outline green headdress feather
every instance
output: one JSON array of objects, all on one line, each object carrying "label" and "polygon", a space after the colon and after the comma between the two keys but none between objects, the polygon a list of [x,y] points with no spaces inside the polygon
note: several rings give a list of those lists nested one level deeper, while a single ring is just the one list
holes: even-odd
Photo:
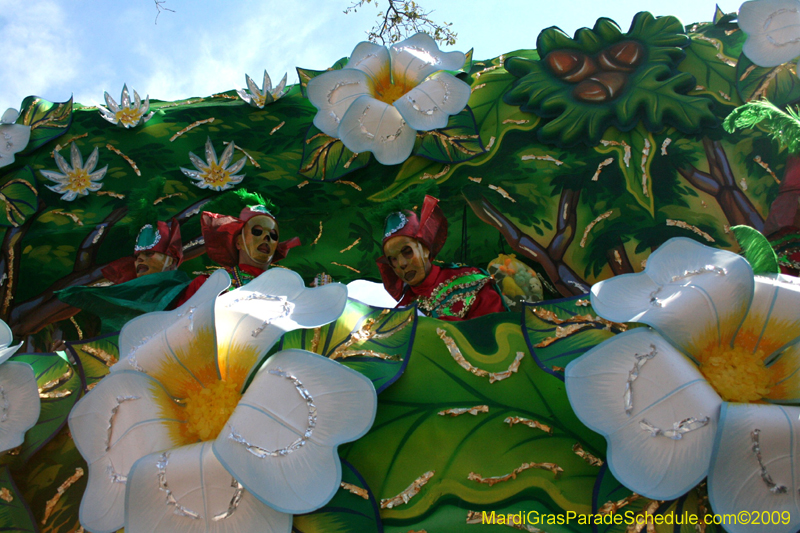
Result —
[{"label": "green headdress feather", "polygon": [[128,228],[131,235],[135,237],[144,225],[150,224],[155,227],[159,219],[159,215],[157,207],[152,203],[163,195],[164,187],[166,183],[166,178],[162,177],[157,177],[147,181],[144,187],[135,190],[130,193],[128,205],[128,214],[131,220],[131,223]]},{"label": "green headdress feather", "polygon": [[727,132],[731,133],[737,129],[745,129],[759,126],[766,130],[768,134],[791,154],[800,153],[800,113],[795,109],[789,108],[785,111],[766,100],[759,100],[750,102],[737,108],[729,114],[723,123],[723,127]]},{"label": "green headdress feather", "polygon": [[279,213],[279,209],[274,203],[257,193],[252,193],[244,189],[238,189],[238,190],[225,193],[219,196],[207,204],[203,205],[203,211],[238,217],[243,208],[259,205],[265,206],[269,213],[276,217]]},{"label": "green headdress feather", "polygon": [[382,228],[387,217],[394,213],[407,210],[413,210],[414,206],[420,207],[426,195],[438,196],[438,186],[435,181],[430,181],[423,184],[408,188],[397,196],[366,211],[365,215],[368,221],[375,226]]}]

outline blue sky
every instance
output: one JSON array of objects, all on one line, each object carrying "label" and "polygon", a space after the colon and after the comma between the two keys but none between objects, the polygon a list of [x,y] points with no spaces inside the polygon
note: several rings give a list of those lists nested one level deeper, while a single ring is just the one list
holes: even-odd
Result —
[{"label": "blue sky", "polygon": [[[167,101],[205,95],[244,86],[246,72],[260,83],[265,68],[276,84],[287,71],[290,83],[297,83],[296,66],[320,71],[350,53],[376,21],[378,9],[368,4],[355,14],[343,14],[350,0],[296,0],[292,2],[271,0],[167,0],[164,5],[176,12],[162,12],[155,25],[156,9],[153,0],[0,0],[0,112],[9,107],[18,108],[24,96],[36,95],[52,101],[64,101],[74,94],[76,101],[89,105],[102,102],[104,90],[118,100],[124,82],[141,94]],[[608,2],[581,0],[418,0],[424,7],[434,10],[433,19],[452,22],[459,41],[448,50],[474,50],[475,59],[488,59],[517,49],[532,48],[541,29],[555,25],[570,34],[584,26],[591,27],[599,16],[610,17],[626,31],[635,12],[646,10],[656,15],[675,15],[685,23],[711,20],[716,3],[706,0],[615,0]],[[737,12],[741,1],[720,0],[719,5],[726,12]]]}]

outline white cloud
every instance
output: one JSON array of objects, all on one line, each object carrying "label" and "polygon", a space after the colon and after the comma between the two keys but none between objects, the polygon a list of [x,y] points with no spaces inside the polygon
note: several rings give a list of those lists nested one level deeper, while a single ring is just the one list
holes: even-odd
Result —
[{"label": "white cloud", "polygon": [[[0,86],[0,107],[18,107],[24,97],[32,94],[45,95],[54,93],[57,88],[75,80],[77,73],[76,66],[80,59],[74,33],[66,21],[65,11],[53,0],[28,0],[22,1],[0,0],[0,51],[0,71],[2,75]],[[59,95],[65,100],[69,97],[69,93],[62,90]]]}]

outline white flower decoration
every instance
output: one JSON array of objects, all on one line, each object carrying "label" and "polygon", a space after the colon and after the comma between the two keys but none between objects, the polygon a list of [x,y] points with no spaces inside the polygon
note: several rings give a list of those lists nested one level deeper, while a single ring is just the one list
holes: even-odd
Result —
[{"label": "white flower decoration", "polygon": [[[81,525],[93,532],[113,532],[124,526],[128,532],[155,531],[212,532],[235,531],[289,532],[293,514],[309,512],[325,505],[339,488],[342,468],[336,451],[338,445],[361,437],[372,425],[378,404],[371,380],[327,358],[301,350],[286,350],[273,355],[260,369],[257,364],[284,331],[321,326],[339,317],[346,303],[346,287],[335,283],[307,290],[298,274],[284,269],[272,269],[241,288],[218,296],[231,282],[226,272],[217,270],[191,299],[174,311],[152,313],[135,318],[124,327],[119,338],[121,358],[108,375],[75,406],[68,421],[77,447],[89,465],[88,483],[80,508]],[[243,395],[244,386],[252,376],[252,381]]]},{"label": "white flower decoration", "polygon": [[780,65],[800,55],[800,0],[756,0],[743,3],[739,10],[738,21],[739,26],[747,35],[747,39],[743,47],[744,54],[755,64],[762,67],[772,67]]},{"label": "white flower decoration", "polygon": [[308,98],[318,110],[313,124],[328,136],[340,138],[346,147],[356,153],[371,151],[379,162],[385,165],[399,164],[411,156],[417,131],[427,131],[446,126],[450,115],[458,114],[466,106],[471,90],[468,84],[441,70],[456,70],[464,64],[465,56],[460,52],[442,53],[433,39],[425,33],[419,33],[387,48],[370,42],[361,42],[354,50],[347,65],[342,69],[327,72],[310,80],[308,84]]},{"label": "white flower decoration", "polygon": [[[591,297],[594,310],[602,317],[616,322],[639,321],[654,328],[635,328],[605,341],[566,367],[566,389],[573,409],[586,425],[605,436],[608,443],[608,464],[614,476],[628,488],[651,499],[672,500],[687,492],[708,475],[709,499],[716,514],[763,511],[789,511],[791,523],[768,527],[769,531],[794,532],[800,525],[800,509],[797,498],[800,476],[796,463],[800,429],[800,339],[800,279],[784,277],[754,277],[749,263],[734,253],[709,248],[690,239],[678,238],[669,240],[650,256],[644,273],[620,276],[594,285]],[[725,525],[731,533],[748,531],[749,525]]]},{"label": "white flower decoration", "polygon": [[59,152],[54,152],[54,159],[61,172],[41,170],[41,175],[57,184],[52,186],[48,185],[47,188],[57,193],[63,193],[61,199],[65,201],[72,201],[80,195],[85,196],[91,191],[99,191],[102,187],[102,180],[106,173],[107,165],[98,171],[94,170],[97,165],[99,158],[98,148],[95,147],[84,166],[82,156],[76,143],[72,143],[70,152],[72,165],[70,166]]},{"label": "white flower decoration", "polygon": [[15,110],[10,108],[0,117],[0,168],[8,165],[14,162],[15,158],[15,154],[25,149],[30,139],[31,131],[31,127],[26,125],[14,124],[20,114]]},{"label": "white flower decoration", "polygon": [[147,95],[143,105],[138,94],[134,89],[134,100],[132,104],[130,98],[126,83],[124,85],[121,94],[121,102],[119,106],[108,92],[104,92],[104,96],[108,109],[98,105],[101,116],[106,120],[114,124],[127,128],[131,128],[148,121],[154,114],[154,112],[147,114],[149,107],[149,95]]},{"label": "white flower decoration", "polygon": [[188,157],[197,170],[181,168],[182,173],[198,182],[193,184],[202,189],[210,189],[216,191],[221,191],[229,189],[243,180],[244,174],[236,175],[244,166],[246,162],[244,156],[230,166],[235,145],[232,141],[228,144],[219,160],[209,136],[205,145],[205,154],[207,162],[190,152]]},{"label": "white flower decoration", "polygon": [[35,374],[31,366],[25,363],[13,361],[6,362],[22,345],[10,346],[13,341],[13,335],[10,328],[4,321],[0,320],[0,453],[21,445],[24,440],[25,433],[37,423],[40,413],[40,402],[38,386]]},{"label": "white flower decoration", "polygon": [[260,89],[250,77],[246,73],[246,83],[249,89],[249,94],[247,89],[238,89],[237,92],[242,100],[259,109],[263,109],[265,105],[270,104],[283,96],[287,80],[287,75],[286,73],[278,85],[273,91],[271,80],[266,70],[264,70],[263,89]]}]

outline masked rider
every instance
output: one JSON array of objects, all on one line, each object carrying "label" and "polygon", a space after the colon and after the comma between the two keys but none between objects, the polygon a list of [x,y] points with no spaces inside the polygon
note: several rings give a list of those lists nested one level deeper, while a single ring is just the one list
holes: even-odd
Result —
[{"label": "masked rider", "polygon": [[385,288],[399,302],[398,307],[406,306],[416,302],[419,310],[431,317],[453,321],[475,318],[489,313],[507,311],[491,277],[478,268],[449,265],[440,267],[431,263],[443,246],[447,236],[447,221],[438,204],[438,199],[426,194],[419,216],[413,211],[401,211],[390,214],[386,219],[383,243],[384,255],[377,261]]}]

